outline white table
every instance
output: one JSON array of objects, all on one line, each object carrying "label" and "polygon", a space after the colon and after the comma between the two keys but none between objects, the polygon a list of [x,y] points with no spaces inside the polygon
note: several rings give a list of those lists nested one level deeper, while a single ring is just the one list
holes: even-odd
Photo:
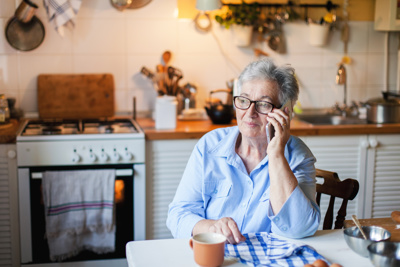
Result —
[{"label": "white table", "polygon": [[[126,254],[129,267],[156,267],[160,266],[165,267],[194,267],[199,266],[194,262],[193,253],[189,245],[189,239],[161,239],[159,240],[133,241],[126,244]],[[333,263],[338,263],[345,267],[363,266],[366,267],[373,266],[369,259],[360,256],[351,250],[347,245],[343,236],[343,230],[324,230],[317,232],[314,236],[302,239],[293,239],[283,238],[293,242],[304,243],[313,247],[320,254]],[[240,267],[247,266],[232,260],[225,259],[223,266]]]}]

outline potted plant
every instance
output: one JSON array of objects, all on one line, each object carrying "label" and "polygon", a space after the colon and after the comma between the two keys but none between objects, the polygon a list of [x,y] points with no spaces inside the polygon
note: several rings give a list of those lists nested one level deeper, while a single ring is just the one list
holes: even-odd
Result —
[{"label": "potted plant", "polygon": [[237,5],[232,4],[228,5],[228,9],[225,13],[216,15],[215,18],[218,23],[228,29],[232,26],[235,38],[235,44],[239,46],[247,46],[251,43],[251,39],[254,26],[257,22],[261,13],[261,7],[256,3],[248,4],[242,1],[242,3]]},{"label": "potted plant", "polygon": [[329,38],[329,34],[332,28],[335,26],[336,18],[332,13],[329,12],[317,22],[314,22],[310,19],[308,19],[309,26],[310,30],[310,44],[314,46],[325,46],[327,43]]}]

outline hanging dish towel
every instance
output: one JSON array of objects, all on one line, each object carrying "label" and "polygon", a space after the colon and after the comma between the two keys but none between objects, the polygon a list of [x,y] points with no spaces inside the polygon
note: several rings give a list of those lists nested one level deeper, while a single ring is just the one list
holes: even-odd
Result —
[{"label": "hanging dish towel", "polygon": [[43,198],[45,209],[46,235],[48,242],[51,261],[61,261],[76,255],[83,250],[87,249],[99,254],[111,252],[115,251],[114,197],[115,170],[109,170],[56,171],[48,171],[44,172],[42,184],[43,188]]},{"label": "hanging dish towel", "polygon": [[247,240],[236,245],[226,244],[225,255],[227,257],[235,258],[241,262],[250,266],[255,266],[259,267],[264,266],[286,266],[290,267],[299,266],[303,266],[308,263],[311,264],[317,259],[321,259],[329,264],[329,262],[322,256],[309,246],[304,244],[295,244],[285,240],[281,239],[277,236],[271,233],[260,232],[262,233],[254,233],[244,234]]},{"label": "hanging dish towel", "polygon": [[61,36],[64,36],[64,27],[69,23],[75,26],[73,21],[74,17],[78,12],[80,8],[82,0],[43,0],[47,13],[49,21]]}]

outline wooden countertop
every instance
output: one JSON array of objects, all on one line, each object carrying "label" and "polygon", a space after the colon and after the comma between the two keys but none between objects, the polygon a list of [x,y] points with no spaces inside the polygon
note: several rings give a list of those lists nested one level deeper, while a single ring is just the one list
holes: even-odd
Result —
[{"label": "wooden countertop", "polygon": [[[364,226],[379,226],[386,229],[387,230],[391,233],[391,236],[390,241],[396,242],[400,242],[400,224],[396,224],[390,217],[388,218],[381,218],[363,219],[359,219],[361,225]],[[345,220],[344,223],[344,228],[355,226],[354,222],[351,220]]]},{"label": "wooden countertop", "polygon": [[[295,119],[291,123],[291,134],[298,136],[312,136],[335,135],[350,135],[373,134],[400,134],[400,123],[392,124],[374,124],[352,125],[314,125]],[[197,139],[201,137],[206,133],[217,128],[237,125],[235,119],[231,124],[223,125],[215,125],[209,120],[187,121],[182,121],[178,120],[176,129],[166,130],[159,130],[155,129],[155,121],[149,118],[139,118],[137,121],[144,131],[147,140],[158,140],[181,139]]]},{"label": "wooden countertop", "polygon": [[[295,119],[291,123],[291,134],[298,136],[350,135],[373,134],[400,134],[400,123],[392,124],[376,124],[354,125],[314,125]],[[231,124],[219,125],[214,124],[209,120],[185,121],[177,120],[177,128],[169,130],[159,130],[155,129],[155,121],[149,118],[138,118],[137,120],[144,131],[147,140],[160,140],[183,139],[199,139],[206,133],[212,130],[223,127],[235,126],[237,121],[233,120]],[[12,119],[9,124],[0,127],[0,143],[15,143],[16,133],[22,121],[19,121]]]}]

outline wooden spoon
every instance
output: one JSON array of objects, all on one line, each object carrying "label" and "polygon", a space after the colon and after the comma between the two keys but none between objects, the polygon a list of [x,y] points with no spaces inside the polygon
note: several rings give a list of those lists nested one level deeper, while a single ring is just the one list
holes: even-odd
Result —
[{"label": "wooden spoon", "polygon": [[162,57],[161,67],[163,67],[164,79],[163,84],[164,82],[164,87],[166,90],[166,94],[170,94],[171,88],[171,79],[168,75],[168,64],[171,58],[171,52],[167,50],[168,51],[163,52]]},{"label": "wooden spoon", "polygon": [[352,215],[352,219],[356,225],[359,229],[361,233],[365,240],[367,240],[368,239],[365,234],[360,223],[357,218],[356,215]]},{"label": "wooden spoon", "polygon": [[164,64],[163,64],[164,66],[168,66],[169,61],[170,61],[172,55],[170,51],[165,51],[162,55],[162,59]]},{"label": "wooden spoon", "polygon": [[166,77],[164,70],[165,68],[160,64],[159,63],[156,67],[157,74],[161,76],[159,80],[157,81],[159,92],[163,92],[165,94],[167,93],[165,85],[165,81]]},{"label": "wooden spoon", "polygon": [[391,213],[391,217],[393,220],[394,221],[397,223],[400,223],[400,211],[394,211]]}]

